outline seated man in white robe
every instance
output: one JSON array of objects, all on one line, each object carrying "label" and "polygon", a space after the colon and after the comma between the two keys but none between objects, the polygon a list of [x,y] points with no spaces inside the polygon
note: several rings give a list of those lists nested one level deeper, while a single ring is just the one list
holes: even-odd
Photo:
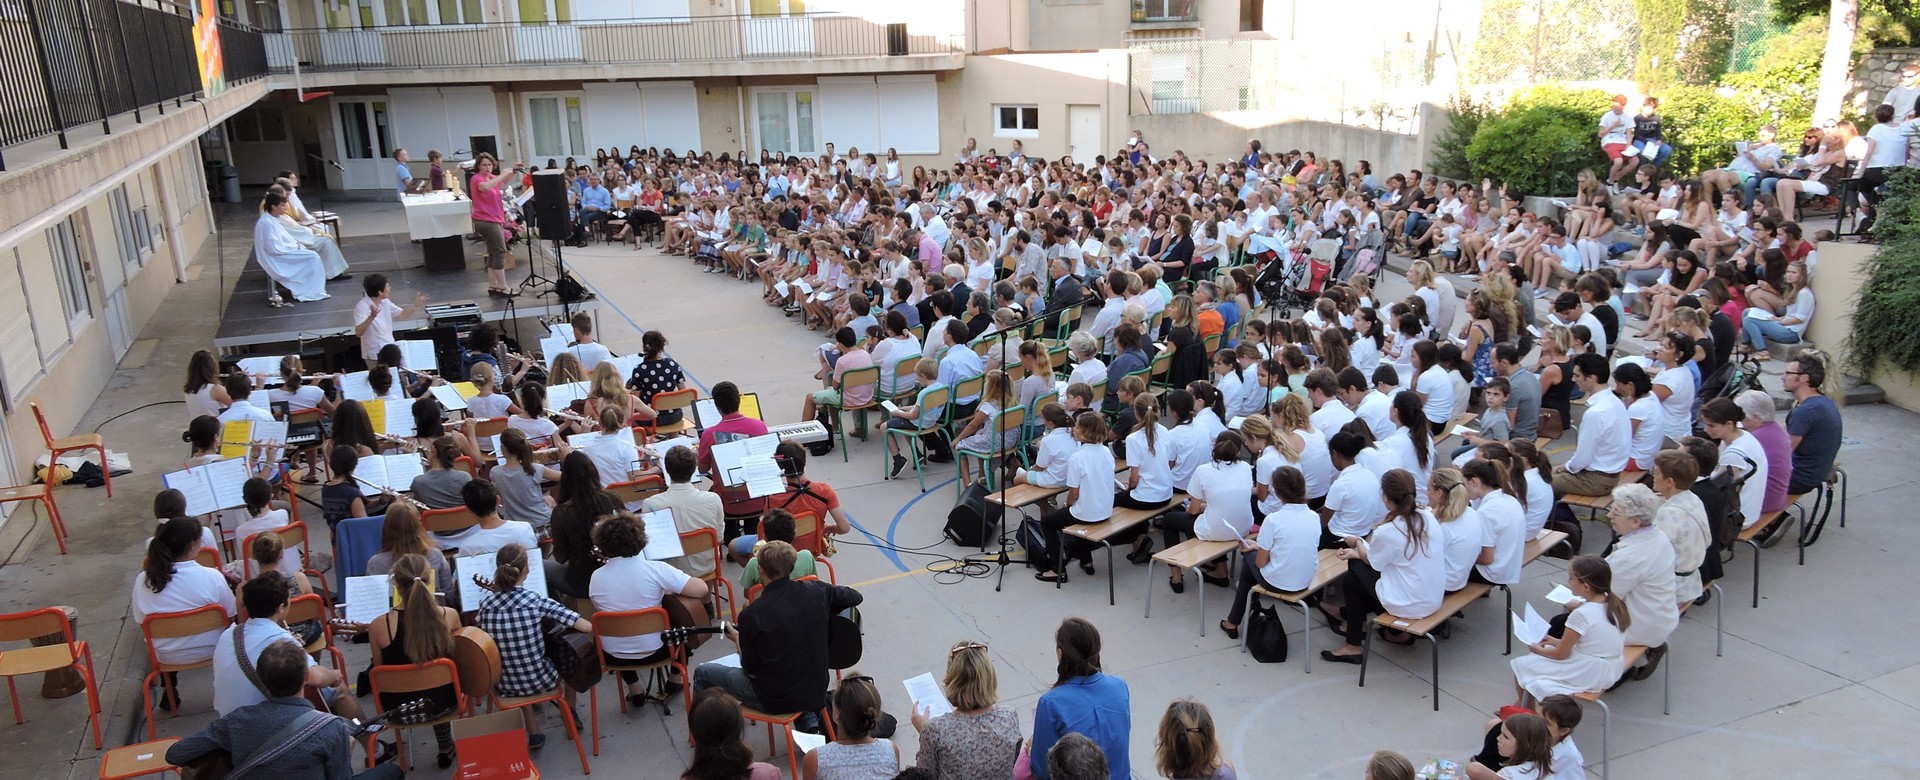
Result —
[{"label": "seated man in white robe", "polygon": [[320,255],[323,262],[323,272],[328,282],[352,277],[347,272],[347,262],[336,241],[316,226],[303,225],[297,218],[292,194],[279,184],[269,187],[269,192],[285,195],[288,199],[288,206],[278,217],[289,234],[296,242]]},{"label": "seated man in white robe", "polygon": [[[282,195],[270,192],[264,198],[262,215],[256,223],[254,241],[255,257],[269,277],[292,292],[295,299],[302,302],[323,300],[329,297],[325,289],[326,277],[323,260],[317,252],[302,245],[287,229],[281,218],[287,207],[287,199]],[[277,291],[273,299],[278,300]]]}]

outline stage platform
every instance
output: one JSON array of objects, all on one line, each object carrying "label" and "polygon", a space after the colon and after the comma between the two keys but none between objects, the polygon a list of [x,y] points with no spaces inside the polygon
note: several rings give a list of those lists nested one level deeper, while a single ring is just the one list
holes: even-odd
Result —
[{"label": "stage platform", "polygon": [[[322,301],[297,303],[294,307],[274,308],[267,303],[271,281],[250,255],[225,305],[213,344],[224,354],[246,353],[249,346],[315,341],[335,337],[353,337],[353,308],[364,294],[362,284],[367,274],[384,273],[389,277],[394,302],[409,306],[417,292],[427,293],[430,305],[460,302],[474,302],[485,322],[563,315],[563,307],[552,293],[537,297],[527,290],[515,299],[489,297],[480,245],[466,244],[468,267],[462,271],[426,271],[419,245],[412,244],[405,233],[390,234],[346,237],[340,244],[354,278],[326,284],[331,297]],[[514,246],[518,266],[506,272],[515,289],[527,276],[528,250],[525,244]],[[395,324],[396,333],[430,325],[425,314]],[[554,266],[543,248],[535,251],[541,274],[552,279]],[[597,310],[599,301],[591,299],[568,305],[567,312]],[[536,289],[551,290],[551,284]]]}]

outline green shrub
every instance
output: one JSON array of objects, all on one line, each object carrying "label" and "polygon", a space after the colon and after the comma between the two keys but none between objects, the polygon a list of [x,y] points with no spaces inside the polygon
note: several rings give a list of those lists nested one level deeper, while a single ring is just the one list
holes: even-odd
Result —
[{"label": "green shrub", "polygon": [[1662,95],[1661,111],[1668,141],[1676,148],[1667,166],[1682,177],[1696,177],[1701,171],[1724,166],[1734,155],[1733,142],[1752,138],[1763,120],[1743,99],[1720,95],[1713,87],[1675,86]]},{"label": "green shrub", "polygon": [[1442,129],[1434,143],[1435,157],[1428,166],[1439,176],[1471,181],[1476,178],[1467,153],[1467,148],[1482,123],[1494,112],[1492,106],[1463,94],[1450,99],[1448,109],[1448,125]]},{"label": "green shrub", "polygon": [[1499,113],[1484,118],[1466,149],[1473,174],[1515,187],[1526,194],[1571,195],[1576,174],[1583,168],[1601,168],[1607,163],[1596,136],[1597,117],[1608,109],[1609,96],[1601,90],[1577,90],[1550,86],[1534,88],[1514,97]]},{"label": "green shrub", "polygon": [[[1873,233],[1880,241],[1879,249],[1867,263],[1867,282],[1861,287],[1853,319],[1848,351],[1854,370],[1867,377],[1877,370],[1920,371],[1920,173],[1906,170],[1896,173],[1888,184],[1889,196],[1881,202]],[[1848,305],[1841,301],[1827,301],[1823,306]]]}]

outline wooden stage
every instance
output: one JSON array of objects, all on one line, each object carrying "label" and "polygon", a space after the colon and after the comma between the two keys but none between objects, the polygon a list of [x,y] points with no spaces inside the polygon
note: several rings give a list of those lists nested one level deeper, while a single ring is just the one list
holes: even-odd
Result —
[{"label": "wooden stage", "polygon": [[[479,244],[466,243],[467,267],[464,271],[427,271],[419,248],[404,233],[347,237],[340,245],[354,278],[327,283],[330,299],[297,303],[293,307],[275,308],[267,304],[271,281],[250,255],[225,305],[213,344],[226,354],[245,353],[250,346],[314,341],[354,335],[353,309],[364,295],[362,283],[369,274],[385,273],[389,278],[395,303],[409,306],[417,292],[428,294],[428,306],[469,301],[478,307],[482,320],[492,322],[524,318],[561,317],[563,310],[554,294],[536,296],[525,290],[514,300],[490,297]],[[507,270],[508,279],[516,288],[527,277],[528,249],[523,243],[514,246],[517,267]],[[394,325],[396,333],[430,325],[424,314]],[[551,279],[554,269],[543,248],[536,251],[541,274]],[[570,304],[570,311],[597,310],[599,301],[591,299]],[[536,289],[551,290],[551,284]]]}]

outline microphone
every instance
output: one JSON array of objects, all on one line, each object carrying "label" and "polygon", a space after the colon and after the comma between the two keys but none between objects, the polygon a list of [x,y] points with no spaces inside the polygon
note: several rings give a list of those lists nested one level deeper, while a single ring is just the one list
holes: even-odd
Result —
[{"label": "microphone", "polygon": [[337,170],[344,171],[344,167],[335,160],[329,159],[317,154],[308,154],[307,156],[313,159],[321,161],[329,165]]}]

